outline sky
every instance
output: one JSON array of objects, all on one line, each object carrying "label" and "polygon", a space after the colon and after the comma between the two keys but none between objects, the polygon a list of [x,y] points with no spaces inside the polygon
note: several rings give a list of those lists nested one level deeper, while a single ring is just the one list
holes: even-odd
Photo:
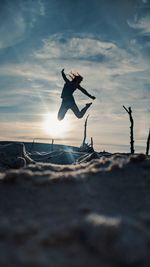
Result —
[{"label": "sky", "polygon": [[[87,143],[93,137],[95,147],[98,151],[125,152],[130,151],[129,138],[129,129],[130,125],[128,113],[122,108],[124,104],[127,108],[131,106],[133,112],[135,148],[136,152],[145,152],[146,142],[150,125],[150,39],[150,0],[75,0],[26,0],[0,1],[0,123],[1,127],[0,140],[32,141],[33,139],[43,142],[50,142],[53,137],[56,143],[81,146],[83,138],[84,123],[86,116],[82,119],[78,120],[70,110],[65,119],[69,125],[64,133],[60,135],[61,130],[57,129],[56,135],[46,129],[52,126],[53,122],[49,120],[44,128],[48,114],[52,115],[58,112],[61,101],[60,97],[64,82],[61,76],[61,71],[64,67],[67,74],[71,71],[78,72],[84,77],[81,85],[91,94],[97,96],[87,114],[89,114],[87,133]],[[74,96],[80,109],[91,100],[77,89]]]}]

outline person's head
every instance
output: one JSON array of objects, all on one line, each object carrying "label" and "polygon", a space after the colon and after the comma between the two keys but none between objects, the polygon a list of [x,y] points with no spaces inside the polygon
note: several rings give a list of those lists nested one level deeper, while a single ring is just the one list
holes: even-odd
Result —
[{"label": "person's head", "polygon": [[78,74],[79,75],[74,75],[74,77],[72,81],[77,84],[80,84],[83,79],[83,77],[82,76]]}]

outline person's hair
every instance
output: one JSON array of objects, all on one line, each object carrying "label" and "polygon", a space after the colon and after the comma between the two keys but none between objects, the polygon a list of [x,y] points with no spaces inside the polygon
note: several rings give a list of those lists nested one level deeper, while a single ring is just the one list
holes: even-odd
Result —
[{"label": "person's hair", "polygon": [[78,72],[77,75],[72,73],[71,73],[70,77],[71,77],[73,82],[80,83],[83,79],[83,78]]},{"label": "person's hair", "polygon": [[77,76],[72,80],[75,82],[79,83],[84,79],[80,76]]}]

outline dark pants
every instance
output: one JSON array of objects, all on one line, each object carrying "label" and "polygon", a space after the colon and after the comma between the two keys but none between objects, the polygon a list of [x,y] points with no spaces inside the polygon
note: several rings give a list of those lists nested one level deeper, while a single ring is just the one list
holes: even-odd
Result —
[{"label": "dark pants", "polygon": [[82,118],[86,112],[88,108],[87,104],[81,111],[80,111],[77,106],[75,102],[74,98],[70,98],[72,99],[63,99],[61,105],[61,106],[58,113],[58,120],[62,120],[65,116],[65,115],[70,108],[76,116],[78,118]]}]

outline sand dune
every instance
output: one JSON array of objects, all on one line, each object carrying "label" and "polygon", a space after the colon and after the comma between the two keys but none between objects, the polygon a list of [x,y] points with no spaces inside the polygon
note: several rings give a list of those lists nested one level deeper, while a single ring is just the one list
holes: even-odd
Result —
[{"label": "sand dune", "polygon": [[140,266],[150,267],[149,247],[150,241],[150,158],[143,155],[139,155],[131,156],[120,154],[111,155],[111,153],[104,154],[95,152],[90,154],[82,153],[75,151],[55,151],[42,153],[37,151],[28,153],[23,144],[14,144],[0,146],[0,213],[1,217],[0,226],[0,242],[1,246],[0,255],[0,266],[34,266],[38,267],[61,266],[69,267],[84,266],[120,267],[121,266]]}]

